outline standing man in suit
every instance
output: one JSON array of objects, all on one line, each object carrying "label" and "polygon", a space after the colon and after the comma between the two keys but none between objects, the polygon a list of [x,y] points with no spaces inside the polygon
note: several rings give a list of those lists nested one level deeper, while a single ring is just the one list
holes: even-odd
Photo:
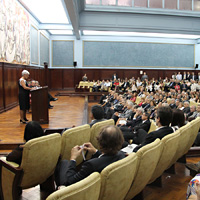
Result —
[{"label": "standing man in suit", "polygon": [[190,80],[196,80],[197,79],[195,74],[194,73],[193,71],[192,74],[190,76]]},{"label": "standing man in suit", "polygon": [[[94,172],[99,172],[99,173],[107,166],[112,163],[124,158],[125,154],[123,152],[119,151],[121,148],[124,141],[122,133],[118,127],[114,126],[107,126],[102,129],[97,139],[100,147],[100,151],[94,148],[94,147],[91,143],[87,143],[83,144],[83,147],[78,146],[78,145],[72,148],[71,153],[71,157],[70,161],[66,160],[63,160],[59,162],[56,168],[55,173],[55,179],[57,187],[63,185],[67,186],[82,180]],[[82,154],[82,150],[85,150],[93,154],[92,158],[91,159],[84,162],[81,168],[77,173],[76,168],[76,159]]]},{"label": "standing man in suit", "polygon": [[145,136],[144,140],[141,144],[136,147],[135,148],[133,151],[136,152],[142,147],[150,143],[155,141],[157,138],[161,139],[165,136],[171,133],[173,133],[173,129],[168,125],[171,123],[172,119],[172,109],[168,106],[164,107],[162,107],[158,108],[157,112],[156,121],[156,125],[158,126],[157,130],[150,133]]},{"label": "standing man in suit", "polygon": [[183,76],[183,80],[187,80],[187,75],[185,71],[184,70]]},{"label": "standing man in suit", "polygon": [[198,74],[198,78],[197,76],[198,81],[200,81],[200,71]]},{"label": "standing man in suit", "polygon": [[112,81],[119,79],[118,78],[117,74],[115,72],[112,77]]},{"label": "standing man in suit", "polygon": [[191,76],[189,71],[188,73],[187,71],[187,80],[190,81]]},{"label": "standing man in suit", "polygon": [[142,83],[146,78],[148,81],[148,76],[145,71],[143,75],[141,78]]}]

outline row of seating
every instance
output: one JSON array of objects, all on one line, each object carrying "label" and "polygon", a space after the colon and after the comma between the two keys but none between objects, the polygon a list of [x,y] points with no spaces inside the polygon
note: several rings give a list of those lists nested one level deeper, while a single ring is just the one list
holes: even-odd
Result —
[{"label": "row of seating", "polygon": [[172,134],[167,135],[161,140],[157,139],[152,143],[147,145],[140,149],[137,153],[133,153],[129,154],[126,158],[116,162],[108,166],[99,174],[95,172],[91,175],[80,182],[72,185],[54,193],[49,196],[46,200],[68,200],[66,199],[74,200],[80,198],[84,200],[108,200],[112,199],[123,200],[129,200],[133,199],[136,195],[141,194],[141,192],[147,184],[154,182],[157,178],[161,176],[165,170],[169,168],[183,155],[188,151],[194,141],[200,127],[200,118],[197,119],[189,123]]},{"label": "row of seating", "polygon": [[[191,100],[190,101],[190,106],[194,106],[193,105],[197,107],[199,104]],[[135,103],[138,104],[140,103],[141,99],[141,97],[137,96],[136,99]],[[167,103],[170,104],[171,104],[171,98],[167,98]]]},{"label": "row of seating", "polygon": [[[57,133],[30,140],[24,146],[21,166],[17,164],[12,162],[7,162],[5,157],[2,157],[0,161],[0,196],[2,196],[2,200],[10,200],[19,198],[20,190],[29,188],[40,184],[42,188],[46,185],[50,184],[50,190],[54,192],[53,181],[53,176],[55,168],[59,158],[64,159],[70,159],[71,151],[72,148],[77,145],[81,145],[89,141],[94,144],[95,147],[98,148],[96,137],[100,131],[101,127],[108,125],[114,125],[114,121],[112,119],[93,125],[91,129],[89,125],[85,125],[73,128],[67,130],[61,135]],[[79,157],[76,164],[80,164],[83,160],[83,157]]]},{"label": "row of seating", "polygon": [[[130,200],[141,192],[147,184],[151,183],[161,176],[164,171],[170,167],[182,156],[187,153],[187,152],[193,143],[200,127],[200,119],[199,117],[181,128],[174,133],[168,135],[161,140],[158,139],[152,143],[143,147],[136,153],[132,153],[127,157],[108,166],[102,171],[100,175],[97,173],[93,174],[80,182],[74,184],[59,191],[56,191],[47,198],[48,200],[59,199],[82,199],[93,200],[97,199],[101,200],[114,199],[118,200],[123,199]],[[81,145],[86,142],[90,141],[98,149],[96,138],[102,126],[114,124],[113,120],[108,120],[95,124],[91,129],[88,124],[65,131],[62,136],[57,133],[31,140],[24,145],[22,162],[20,166],[14,163],[6,162],[5,158],[1,159],[0,164],[0,182],[2,199],[6,200],[19,199],[20,188],[25,189],[41,184],[41,188],[45,189],[45,185],[52,186],[53,174],[59,157],[61,154],[61,159],[70,159],[71,148],[77,145]],[[84,160],[81,156],[77,161],[77,166]],[[70,197],[72,194],[73,198]]]},{"label": "row of seating", "polygon": [[[94,82],[82,81],[80,81],[78,87],[77,85],[77,89],[88,89],[90,93],[91,91],[92,93],[92,89],[94,85]],[[108,88],[103,89],[107,91],[110,92],[111,88],[112,87],[108,87]]]}]

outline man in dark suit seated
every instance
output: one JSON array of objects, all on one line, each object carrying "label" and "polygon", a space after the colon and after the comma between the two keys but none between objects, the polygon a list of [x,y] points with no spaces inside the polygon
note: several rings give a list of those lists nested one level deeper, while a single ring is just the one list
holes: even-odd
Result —
[{"label": "man in dark suit seated", "polygon": [[125,78],[125,82],[121,85],[123,86],[121,86],[123,91],[127,91],[125,90],[130,87],[130,85],[127,79],[128,78]]},{"label": "man in dark suit seated", "polygon": [[172,98],[169,106],[170,106],[171,110],[172,109],[176,108],[176,105],[175,100],[176,99]]},{"label": "man in dark suit seated", "polygon": [[127,141],[131,139],[133,139],[133,143],[138,144],[139,144],[138,137],[139,137],[139,133],[141,129],[145,131],[146,132],[148,132],[150,128],[151,123],[149,119],[149,113],[145,112],[142,114],[142,118],[140,119],[142,119],[141,123],[137,124],[139,125],[134,126],[132,130],[128,132],[129,131],[123,132],[123,134],[125,141]]},{"label": "man in dark suit seated", "polygon": [[172,119],[172,109],[168,106],[164,107],[162,107],[158,108],[157,112],[156,121],[156,125],[158,126],[157,130],[152,132],[148,134],[144,137],[144,141],[133,150],[135,152],[136,152],[142,147],[154,141],[158,138],[161,139],[165,136],[171,133],[173,133],[173,129],[168,125],[171,123]]},{"label": "man in dark suit seated", "polygon": [[107,120],[105,119],[104,118],[104,111],[102,107],[98,105],[93,105],[95,106],[92,106],[91,110],[91,114],[92,122],[89,124],[91,128],[95,123]]},{"label": "man in dark suit seated", "polygon": [[[124,141],[122,133],[118,127],[114,126],[107,126],[102,129],[97,139],[100,147],[100,151],[94,148],[94,146],[90,143],[85,143],[82,147],[78,146],[73,147],[71,153],[71,157],[70,161],[64,160],[60,161],[57,166],[55,172],[55,177],[56,185],[58,186],[63,185],[67,186],[77,182],[85,178],[94,172],[99,172],[99,173],[107,166],[112,163],[124,158],[125,154],[122,152],[120,150]],[[82,150],[85,150],[93,154],[92,158],[91,159],[84,162],[81,168],[77,173],[76,168],[76,159],[82,154]]]},{"label": "man in dark suit seated", "polygon": [[187,115],[190,111],[190,103],[187,101],[185,101],[183,105],[184,105],[184,107],[183,112]]}]

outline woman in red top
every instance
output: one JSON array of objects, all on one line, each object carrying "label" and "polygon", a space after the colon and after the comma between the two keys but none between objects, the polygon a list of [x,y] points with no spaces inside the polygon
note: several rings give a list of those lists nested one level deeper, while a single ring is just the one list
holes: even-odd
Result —
[{"label": "woman in red top", "polygon": [[179,83],[176,83],[175,88],[176,91],[179,91],[180,89],[180,85],[177,84]]}]

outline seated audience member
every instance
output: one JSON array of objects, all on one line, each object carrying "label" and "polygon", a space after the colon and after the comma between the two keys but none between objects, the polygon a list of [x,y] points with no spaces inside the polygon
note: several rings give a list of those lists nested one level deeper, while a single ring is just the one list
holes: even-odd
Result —
[{"label": "seated audience member", "polygon": [[83,77],[82,78],[82,79],[84,82],[88,80],[87,75],[85,73]]},{"label": "seated audience member", "polygon": [[197,115],[196,106],[194,105],[193,104],[190,108],[190,112],[186,115],[188,116],[186,116],[188,121],[191,121],[197,117]]},{"label": "seated audience member", "polygon": [[200,117],[200,103],[197,107],[197,116],[195,117]]},{"label": "seated audience member", "polygon": [[102,129],[97,138],[100,147],[100,151],[94,148],[94,147],[91,143],[87,143],[83,144],[83,149],[93,154],[92,158],[83,163],[80,170],[77,173],[76,166],[76,160],[82,153],[82,149],[80,146],[76,146],[72,148],[70,161],[66,160],[63,160],[59,162],[56,168],[55,173],[55,177],[56,185],[58,186],[63,185],[67,186],[77,182],[85,178],[94,172],[99,172],[99,173],[107,166],[112,163],[124,158],[125,154],[122,152],[120,152],[120,150],[124,141],[123,136],[119,128],[115,126],[107,126]]},{"label": "seated audience member", "polygon": [[158,126],[157,130],[150,133],[145,136],[144,140],[141,144],[136,147],[135,148],[133,151],[136,152],[142,147],[154,141],[158,138],[161,139],[165,136],[169,134],[174,132],[172,128],[170,127],[169,126],[172,120],[172,109],[168,106],[164,107],[159,107],[157,111],[156,121],[156,125]]},{"label": "seated audience member", "polygon": [[[24,132],[24,138],[25,142],[28,142],[29,140],[43,136],[44,134],[43,130],[39,123],[34,121],[30,121],[26,126]],[[7,155],[6,160],[9,161],[14,162],[20,165],[22,160],[22,156],[23,150],[24,145],[20,145],[10,153]]]},{"label": "seated audience member", "polygon": [[133,103],[135,103],[137,96],[137,92],[132,92],[132,95],[130,99]]},{"label": "seated audience member", "polygon": [[127,78],[125,78],[125,80],[121,87],[121,88],[124,92],[128,87],[129,89],[130,85]]},{"label": "seated audience member", "polygon": [[115,122],[116,125],[116,121],[117,122],[119,118],[129,118],[132,114],[132,110],[133,104],[129,99],[126,103],[126,109],[122,112],[124,113],[121,113],[115,112],[112,118]]},{"label": "seated audience member", "polygon": [[187,114],[190,112],[190,105],[188,101],[185,101],[183,105],[184,107],[183,111],[186,115]]},{"label": "seated audience member", "polygon": [[174,109],[173,108],[172,118],[171,127],[174,128],[174,131],[178,130],[179,128],[185,125],[185,116],[183,111],[182,110]]},{"label": "seated audience member", "polygon": [[186,199],[190,198],[192,200],[200,200],[200,174],[198,174],[193,178],[191,178],[193,179],[189,182],[187,190],[187,194]]},{"label": "seated audience member", "polygon": [[172,98],[170,104],[169,105],[171,109],[177,108],[176,107],[175,100],[176,99]]},{"label": "seated audience member", "polygon": [[95,123],[100,122],[106,120],[105,118],[104,120],[104,111],[102,107],[98,105],[94,105],[93,107],[92,105],[91,112],[92,117],[91,115],[92,121],[89,125],[90,125],[91,128]]},{"label": "seated audience member", "polygon": [[142,122],[138,124],[139,125],[133,127],[133,129],[129,132],[123,132],[123,134],[125,141],[127,141],[131,139],[133,139],[133,143],[136,144],[140,144],[141,142],[140,138],[141,134],[140,133],[144,131],[146,132],[144,133],[148,133],[148,132],[150,128],[151,123],[149,119],[149,113],[145,112],[142,115]]},{"label": "seated audience member", "polygon": [[[200,146],[200,132],[198,132],[197,136],[194,142],[194,146]],[[197,112],[196,110],[197,113],[194,119],[198,117],[200,117],[200,105],[197,106]],[[200,171],[199,170],[199,172],[200,172]]]},{"label": "seated audience member", "polygon": [[[140,107],[136,109],[134,106],[133,107],[132,111],[135,113],[132,120],[127,120],[127,123],[126,124],[122,124],[120,128],[124,135],[125,134],[130,134],[131,131],[131,133],[133,132],[133,128],[138,125],[142,123],[142,116],[144,112],[143,108]],[[134,111],[135,110],[137,111]]]},{"label": "seated audience member", "polygon": [[103,105],[105,102],[103,101],[107,99],[105,98],[107,98],[105,94],[102,94],[101,98],[100,99],[99,104]]},{"label": "seated audience member", "polygon": [[[55,101],[59,99],[55,98],[48,92],[48,108],[52,109],[53,107],[54,106],[50,105],[50,101]],[[30,87],[32,88],[36,88],[36,89],[40,88],[39,82],[34,80],[32,80],[31,83]]]},{"label": "seated audience member", "polygon": [[108,79],[105,84],[106,90],[110,89],[108,88],[111,87],[111,83]]}]

